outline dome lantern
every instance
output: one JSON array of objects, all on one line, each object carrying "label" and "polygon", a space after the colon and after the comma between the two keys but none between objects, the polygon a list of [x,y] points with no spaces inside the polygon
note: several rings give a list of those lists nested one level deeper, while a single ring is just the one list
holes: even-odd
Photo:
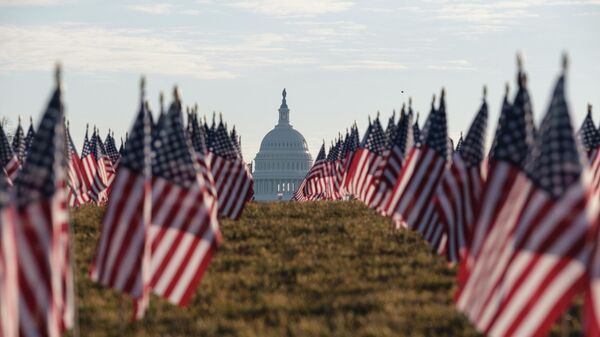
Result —
[{"label": "dome lantern", "polygon": [[282,101],[281,105],[279,109],[279,118],[278,125],[276,126],[283,127],[287,127],[291,126],[289,122],[289,111],[290,111],[287,105],[286,99],[287,93],[285,88],[284,87],[282,94]]}]

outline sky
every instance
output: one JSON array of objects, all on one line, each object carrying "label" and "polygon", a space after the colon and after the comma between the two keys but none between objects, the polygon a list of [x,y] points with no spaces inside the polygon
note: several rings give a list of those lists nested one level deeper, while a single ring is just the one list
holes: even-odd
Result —
[{"label": "sky", "polygon": [[421,123],[429,110],[432,95],[446,89],[449,135],[454,138],[467,129],[482,100],[482,86],[487,85],[490,110],[489,136],[493,134],[506,82],[510,84],[514,96],[517,52],[522,53],[537,121],[546,112],[554,81],[560,72],[561,54],[566,51],[569,55],[568,98],[574,123],[579,126],[585,115],[588,102],[595,106],[595,118],[600,108],[600,0],[522,0],[518,1],[436,0],[245,0],[147,1],[123,0],[0,0],[0,117],[7,117],[14,128],[20,115],[27,128],[30,115],[37,121],[52,91],[54,64],[59,60],[63,66],[66,108],[73,136],[80,150],[86,123],[98,126],[104,137],[108,129],[113,130],[118,138],[128,131],[139,103],[139,76],[147,76],[147,97],[156,114],[159,92],[163,90],[168,104],[174,84],[180,88],[184,105],[198,104],[200,114],[221,113],[230,126],[234,124],[242,137],[243,153],[247,161],[252,160],[259,148],[261,139],[277,122],[282,89],[287,88],[291,124],[305,136],[314,158],[324,138],[328,142],[355,121],[363,131],[369,119],[379,111],[384,120],[412,96],[414,109],[421,112]]}]

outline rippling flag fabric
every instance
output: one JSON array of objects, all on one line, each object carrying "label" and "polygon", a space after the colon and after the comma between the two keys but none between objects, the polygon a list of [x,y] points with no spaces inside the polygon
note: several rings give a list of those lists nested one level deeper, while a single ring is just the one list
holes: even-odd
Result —
[{"label": "rippling flag fabric", "polygon": [[382,154],[383,158],[380,162],[380,166],[376,175],[377,179],[377,183],[372,186],[374,190],[371,195],[371,199],[369,202],[369,207],[379,210],[387,203],[397,179],[400,175],[400,173],[406,153],[413,145],[413,139],[412,104],[410,102],[407,115],[404,105],[400,113],[400,118],[394,132],[390,136],[385,149]]},{"label": "rippling flag fabric", "polygon": [[19,294],[17,269],[18,263],[16,252],[16,215],[9,191],[9,182],[7,176],[0,175],[0,337],[18,337],[18,306]]},{"label": "rippling flag fabric", "polygon": [[300,185],[293,197],[293,200],[298,201],[306,201],[319,200],[325,197],[326,183],[324,177],[325,165],[326,157],[325,144],[323,143],[313,165]]},{"label": "rippling flag fabric", "polygon": [[13,151],[18,158],[21,163],[25,161],[24,160],[26,155],[26,150],[25,135],[21,123],[21,118],[19,117],[18,121],[18,125],[13,136],[12,143],[12,147]]},{"label": "rippling flag fabric", "polygon": [[151,210],[150,132],[150,125],[149,114],[144,105],[144,93],[142,93],[139,111],[134,121],[130,136],[124,149],[121,167],[115,179],[113,192],[109,200],[106,212],[102,221],[101,232],[92,264],[90,270],[90,279],[102,285],[130,295],[135,300],[133,319],[142,319],[148,303],[150,256],[150,239],[149,234]]},{"label": "rippling flag fabric", "polygon": [[[439,225],[447,237],[447,246],[444,250],[450,262],[457,263],[464,256],[478,207],[481,200],[484,181],[484,170],[482,166],[488,115],[487,103],[484,96],[484,100],[470,127],[465,139],[460,144],[458,150],[453,153],[451,165],[446,171],[436,193],[435,202],[436,210],[439,215]],[[431,229],[424,231],[429,233],[438,232],[440,229]],[[433,244],[439,240],[438,236],[432,236]]]},{"label": "rippling flag fabric", "polygon": [[68,188],[68,200],[69,206],[74,207],[82,205],[90,201],[89,193],[85,179],[83,164],[78,154],[71,137],[69,127],[66,127],[67,147],[66,156],[68,164],[67,186]]},{"label": "rippling flag fabric", "polygon": [[585,118],[578,132],[579,138],[589,159],[592,160],[595,156],[599,145],[600,147],[600,131],[596,127],[592,115],[592,106],[588,103],[588,110]]},{"label": "rippling flag fabric", "polygon": [[421,231],[419,227],[427,223],[428,218],[434,214],[433,199],[434,194],[446,167],[447,145],[447,129],[444,90],[440,98],[439,108],[435,110],[432,103],[432,110],[423,129],[422,138],[422,144],[418,147],[413,147],[406,159],[388,202],[382,210],[384,214],[392,217],[395,222]]},{"label": "rippling flag fabric", "polygon": [[487,238],[491,230],[498,226],[496,230],[501,232],[508,221],[515,221],[513,205],[518,201],[522,202],[522,184],[528,180],[524,173],[525,161],[533,146],[534,134],[533,114],[526,83],[526,76],[520,68],[517,75],[518,89],[512,106],[508,100],[508,88],[504,98],[493,143],[488,156],[488,172],[481,202],[472,231],[465,259],[461,263],[459,277],[459,295],[465,278],[467,278],[473,261],[479,258],[483,243]]},{"label": "rippling flag fabric", "polygon": [[372,123],[370,122],[361,144],[359,148],[356,150],[345,174],[343,184],[346,191],[364,203],[368,204],[372,190],[372,186],[377,182],[376,176],[380,161],[383,160],[382,154],[385,144],[385,137],[384,132],[379,120],[379,115]]},{"label": "rippling flag fabric", "polygon": [[181,104],[177,95],[163,121],[157,125],[156,136],[153,142],[154,155],[152,165],[153,182],[152,187],[152,217],[150,230],[151,242],[150,286],[153,292],[175,304],[185,306],[189,303],[221,240],[221,236],[217,220],[217,202],[210,193],[197,165],[192,148],[183,126]]},{"label": "rippling flag fabric", "polygon": [[598,198],[591,193],[590,178],[584,156],[579,152],[564,93],[564,72],[557,81],[548,111],[542,121],[530,156],[524,169],[529,177],[513,183],[520,191],[519,197],[510,200],[510,212],[505,219],[501,213],[499,223],[492,228],[482,246],[480,256],[475,260],[467,283],[458,299],[458,305],[474,323],[479,330],[491,336],[545,336],[555,321],[569,305],[583,285],[592,247],[589,238],[599,214]]},{"label": "rippling flag fabric", "polygon": [[323,179],[326,187],[324,197],[325,200],[338,200],[342,199],[341,190],[341,181],[343,178],[343,165],[340,159],[340,153],[342,145],[342,140],[339,138],[331,148],[328,154],[325,162]]},{"label": "rippling flag fabric", "polygon": [[213,148],[210,154],[210,166],[216,187],[218,199],[218,209],[219,213],[234,220],[240,217],[246,203],[251,200],[253,193],[253,183],[252,176],[246,164],[240,157],[222,121],[221,120],[215,131],[214,129]]},{"label": "rippling flag fabric", "polygon": [[0,125],[0,167],[4,169],[9,180],[8,183],[11,185],[21,167],[20,160],[19,162],[17,155],[13,151],[11,146],[7,138],[3,128]]},{"label": "rippling flag fabric", "polygon": [[105,139],[104,144],[107,154],[110,159],[114,167],[117,163],[120,157],[120,155],[116,147],[115,141],[113,136],[110,131],[109,131]]},{"label": "rippling flag fabric", "polygon": [[19,328],[21,336],[59,336],[60,332],[71,327],[73,323],[73,282],[71,264],[71,244],[69,235],[66,184],[66,172],[64,114],[60,86],[57,86],[43,115],[37,133],[32,142],[31,148],[22,168],[14,183],[18,223],[16,227],[19,282]]},{"label": "rippling flag fabric", "polygon": [[191,141],[196,157],[200,172],[207,186],[209,192],[216,200],[217,196],[216,185],[210,167],[210,157],[208,154],[208,149],[206,145],[206,136],[204,128],[200,126],[197,120],[197,116],[195,113],[191,115]]},{"label": "rippling flag fabric", "polygon": [[106,167],[101,159],[95,131],[90,140],[87,139],[87,129],[82,154],[83,170],[88,191],[90,197],[97,205],[106,201],[106,190],[108,186]]},{"label": "rippling flag fabric", "polygon": [[24,140],[25,148],[25,157],[26,157],[30,148],[35,135],[35,132],[33,124],[33,121],[30,117],[30,124],[29,128]]}]

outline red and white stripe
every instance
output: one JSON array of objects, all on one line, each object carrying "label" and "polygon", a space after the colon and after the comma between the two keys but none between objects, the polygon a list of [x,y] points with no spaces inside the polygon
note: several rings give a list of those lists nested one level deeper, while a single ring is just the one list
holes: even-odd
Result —
[{"label": "red and white stripe", "polygon": [[83,165],[83,170],[85,175],[88,192],[92,200],[99,204],[105,201],[107,196],[105,191],[109,185],[108,184],[108,179],[106,170],[106,166],[102,157],[100,157],[98,161],[91,153],[82,159]]},{"label": "red and white stripe", "polygon": [[18,325],[19,319],[18,312],[19,294],[18,281],[16,237],[15,229],[16,225],[16,216],[15,209],[9,205],[0,209],[0,337],[18,337]]},{"label": "red and white stripe", "polygon": [[306,192],[303,194],[310,200],[320,200],[325,198],[327,187],[325,177],[325,160],[321,160],[315,163],[307,175],[304,191]]},{"label": "red and white stripe", "polygon": [[590,163],[591,163],[592,183],[592,187],[595,192],[599,192],[600,190],[600,148],[594,152],[594,153]]},{"label": "red and white stripe", "polygon": [[460,153],[454,153],[450,168],[446,170],[436,193],[435,201],[435,205],[439,214],[440,225],[443,227],[448,239],[446,251],[448,260],[453,263],[457,263],[464,257],[475,219],[476,212],[481,199],[484,182],[480,165],[470,166],[465,162]]},{"label": "red and white stripe", "polygon": [[[586,278],[583,310],[583,335],[590,337],[600,337],[600,217],[598,217],[595,225],[596,229],[596,233],[592,235],[594,248],[588,267],[588,277]],[[600,168],[599,151],[596,151],[593,158],[591,170],[592,176],[592,180],[593,198],[600,199],[600,193],[598,180],[600,180]]]},{"label": "red and white stripe", "polygon": [[368,204],[370,200],[370,195],[374,192],[373,187],[377,182],[377,178],[376,176],[380,163],[383,159],[383,157],[364,148],[359,148],[356,152],[345,176],[344,183],[346,191],[365,203]]},{"label": "red and white stripe", "polygon": [[502,223],[506,222],[506,217],[510,215],[510,209],[501,217],[500,215],[503,210],[503,205],[508,205],[508,200],[515,200],[520,194],[518,190],[513,189],[515,182],[522,173],[519,167],[504,161],[500,161],[492,160],[482,167],[489,167],[486,181],[483,188],[482,197],[475,222],[472,228],[466,255],[461,264],[461,270],[464,275],[468,274],[474,260],[480,256],[483,244],[493,227],[498,223]]},{"label": "red and white stripe", "polygon": [[[150,251],[150,241],[148,233],[150,225],[151,207],[151,185],[140,175],[123,166],[119,171],[114,184],[114,189],[103,220],[101,234],[90,271],[91,279],[107,287],[115,289],[128,294],[142,303],[147,303],[147,296],[149,277]],[[141,318],[143,314],[143,307],[134,312],[134,318]]]},{"label": "red and white stripe", "polygon": [[21,336],[43,336],[58,337],[63,330],[70,328],[73,324],[73,285],[72,272],[70,264],[70,246],[68,230],[68,214],[65,188],[63,184],[50,199],[37,201],[18,210],[17,245],[19,288],[19,327]]},{"label": "red and white stripe", "polygon": [[377,183],[372,185],[372,191],[369,192],[370,196],[368,202],[368,206],[377,210],[381,210],[382,208],[388,201],[391,196],[392,190],[400,173],[402,168],[403,158],[401,150],[398,146],[394,146],[390,149],[384,150],[377,172],[375,175],[377,179]]},{"label": "red and white stripe", "polygon": [[573,297],[582,287],[592,248],[588,239],[599,213],[599,198],[591,198],[589,171],[583,171],[580,183],[573,184],[560,199],[555,199],[544,191],[536,188],[523,174],[519,174],[509,193],[509,201],[502,206],[495,225],[490,230],[484,241],[479,255],[475,260],[464,287],[457,298],[457,306],[474,322],[478,329],[491,336],[545,336],[554,322],[569,305]]},{"label": "red and white stripe", "polygon": [[445,254],[448,240],[448,236],[444,226],[440,222],[440,216],[433,202],[428,205],[425,213],[427,216],[419,224],[415,229],[420,233],[426,241],[430,244],[432,251],[439,255]]},{"label": "red and white stripe", "polygon": [[[600,247],[598,235],[600,234],[598,230],[595,236],[595,245],[589,266],[588,267],[588,277],[586,278],[584,299],[583,312],[583,335],[590,337],[600,337]],[[598,222],[595,226],[598,227]]]},{"label": "red and white stripe", "polygon": [[217,192],[218,200],[218,212],[223,215],[233,219],[239,218],[246,203],[252,198],[253,192],[253,183],[252,176],[246,164],[241,159],[231,160],[227,160],[220,156],[210,153],[210,166]]},{"label": "red and white stripe", "polygon": [[309,200],[308,196],[305,194],[306,184],[306,176],[301,182],[300,184],[294,193],[292,199],[294,201],[302,202],[307,201]]},{"label": "red and white stripe", "polygon": [[188,189],[172,184],[163,178],[157,177],[153,178],[152,197],[152,224],[150,232],[151,246],[150,286],[155,293],[173,303],[183,306],[188,304],[221,240],[221,236],[217,220],[217,204],[215,199],[210,195],[202,178],[199,174],[198,181]]},{"label": "red and white stripe", "polygon": [[324,196],[326,200],[342,200],[341,186],[344,172],[344,166],[341,160],[335,160],[333,161],[326,161],[324,168],[324,175],[323,179],[326,187]]},{"label": "red and white stripe", "polygon": [[199,168],[199,172],[202,177],[207,189],[209,194],[216,200],[217,198],[217,193],[216,186],[213,175],[212,175],[210,159],[212,157],[204,153],[194,152],[197,164]]},{"label": "red and white stripe", "polygon": [[90,197],[88,193],[85,174],[82,161],[76,153],[72,152],[70,156],[71,158],[69,164],[67,175],[68,193],[68,202],[71,207],[82,205],[90,201]]},{"label": "red and white stripe", "polygon": [[392,195],[386,205],[382,210],[384,214],[392,217],[395,221],[406,223],[408,227],[414,229],[425,223],[426,219],[430,217],[434,209],[431,205],[433,201],[433,196],[445,170],[446,162],[445,158],[430,148],[425,143],[419,148],[412,148],[409,154],[393,189]]},{"label": "red and white stripe", "polygon": [[11,181],[14,181],[21,167],[21,164],[18,159],[16,155],[13,155],[13,156],[10,161],[6,164],[4,168],[6,172],[7,175]]}]

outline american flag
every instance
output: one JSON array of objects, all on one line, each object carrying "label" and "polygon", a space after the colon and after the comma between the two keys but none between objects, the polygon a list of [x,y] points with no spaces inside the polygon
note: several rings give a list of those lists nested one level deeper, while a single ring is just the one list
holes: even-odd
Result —
[{"label": "american flag", "polygon": [[412,120],[413,116],[411,100],[409,102],[408,114],[406,113],[405,106],[402,107],[399,120],[395,132],[389,140],[382,155],[383,159],[380,163],[379,172],[377,175],[377,184],[373,185],[374,191],[368,205],[372,208],[380,210],[382,206],[386,204],[398,177],[399,177],[403,162],[407,152],[413,145],[413,124]]},{"label": "american flag", "polygon": [[380,123],[378,115],[374,121],[370,123],[359,148],[354,155],[352,161],[349,165],[344,177],[343,185],[346,191],[366,204],[368,204],[370,197],[369,192],[372,192],[372,187],[377,180],[375,175],[380,161],[383,159],[382,154],[385,144],[385,135]]},{"label": "american flag", "polygon": [[217,202],[210,194],[199,170],[189,140],[185,134],[179,97],[176,91],[175,99],[162,123],[158,125],[157,136],[153,141],[154,154],[152,165],[153,180],[152,191],[151,252],[150,285],[154,292],[173,303],[183,306],[188,304],[210,261],[219,244],[221,236],[217,220]]},{"label": "american flag", "polygon": [[455,152],[461,151],[460,150],[463,144],[463,133],[461,132],[458,140],[457,143],[455,150]]},{"label": "american flag", "polygon": [[34,131],[33,121],[31,117],[30,120],[30,125],[28,131],[24,140],[25,146],[25,158],[31,146],[33,139],[35,135],[35,129]]},{"label": "american flag", "polygon": [[123,140],[121,137],[120,142],[120,144],[118,152],[119,152],[119,157],[121,158],[124,152],[124,147]]},{"label": "american flag", "polygon": [[196,112],[192,115],[191,126],[191,143],[195,153],[200,172],[207,186],[209,192],[216,200],[217,196],[216,185],[210,167],[210,156],[208,155],[208,151],[206,141],[205,129],[199,125]]},{"label": "american flag", "polygon": [[396,112],[397,111],[393,110],[392,114],[388,120],[388,123],[386,127],[384,135],[385,135],[386,144],[386,148],[387,148],[387,144],[390,144],[395,135],[395,134],[397,130],[397,126],[395,120]]},{"label": "american flag", "polygon": [[[435,226],[441,226],[447,237],[447,249],[445,249],[449,261],[456,263],[462,258],[468,245],[467,241],[470,235],[482,194],[484,179],[484,171],[482,165],[484,154],[485,139],[487,126],[488,110],[484,92],[484,100],[472,123],[464,141],[460,142],[460,148],[453,153],[451,166],[446,170],[436,193],[435,202],[436,210],[439,215],[439,224],[431,223]],[[427,231],[439,232],[438,227]],[[433,240],[434,244],[440,239],[434,236]]]},{"label": "american flag", "polygon": [[[585,336],[596,337],[600,336],[600,304],[597,299],[600,293],[600,247],[598,235],[600,235],[600,231],[598,231],[594,239],[594,247],[590,263],[588,267],[588,273],[589,277],[586,281],[586,288],[584,300],[584,320],[583,318]],[[592,186],[594,198],[599,199],[598,194],[600,191],[600,152],[597,147],[595,150],[591,168],[592,174]],[[591,105],[588,105],[588,113],[591,113]],[[600,225],[598,222],[596,226]]]},{"label": "american flag", "polygon": [[512,212],[512,201],[522,195],[520,188],[516,183],[527,179],[523,174],[524,163],[529,151],[533,148],[534,133],[533,114],[526,83],[526,76],[520,65],[517,77],[518,90],[512,105],[508,102],[508,86],[507,86],[495,135],[488,157],[488,172],[480,206],[473,227],[466,258],[461,265],[462,277],[467,277],[472,261],[480,254],[482,245],[492,228],[499,222],[505,221],[501,216],[509,216]]},{"label": "american flag", "polygon": [[557,81],[548,111],[541,123],[531,155],[527,161],[525,170],[528,177],[514,183],[520,190],[520,196],[510,201],[512,218],[508,217],[492,229],[483,244],[480,255],[475,261],[467,282],[458,300],[459,306],[480,330],[492,336],[545,336],[554,322],[567,307],[583,283],[592,248],[589,238],[599,214],[598,198],[591,193],[585,160],[580,152],[571,122],[564,91],[565,76],[563,72]]},{"label": "american flag", "polygon": [[405,160],[388,202],[382,209],[383,213],[391,216],[397,224],[403,224],[423,232],[421,227],[427,223],[427,219],[433,215],[433,195],[442,176],[446,165],[447,147],[447,129],[444,90],[440,98],[439,109],[435,110],[433,106],[422,133],[422,144],[418,147],[413,147]]},{"label": "american flag", "polygon": [[99,194],[95,197],[92,198],[98,202],[102,203],[106,202],[108,197],[107,190],[110,185],[108,180],[108,175],[109,173],[107,169],[109,167],[110,161],[104,149],[103,143],[99,135],[99,131],[94,126],[94,131],[90,140],[90,154],[88,157],[96,163],[96,174],[93,180],[99,181],[97,183],[101,190]]},{"label": "american flag", "polygon": [[418,147],[421,145],[422,139],[421,131],[419,127],[419,113],[417,112],[415,121],[413,127],[413,132],[414,146]]},{"label": "american flag", "polygon": [[[108,178],[107,165],[108,157],[103,154],[102,151],[101,141],[95,129],[88,143],[84,143],[84,148],[82,152],[82,158],[84,171],[90,197],[98,204],[105,202],[107,197],[106,190],[109,185]],[[83,153],[88,153],[84,157]]]},{"label": "american flag", "polygon": [[212,149],[210,155],[210,167],[215,183],[218,199],[218,209],[219,213],[233,219],[239,219],[245,205],[253,197],[253,185],[252,176],[246,164],[240,157],[229,135],[225,126],[221,120],[217,128],[212,133]]},{"label": "american flag", "polygon": [[352,198],[352,195],[347,189],[344,185],[344,178],[355,155],[360,146],[360,137],[358,129],[356,122],[351,126],[349,137],[344,145],[343,151],[340,155],[343,157],[342,161],[343,167],[343,171],[340,194],[341,194],[342,198]]},{"label": "american flag", "polygon": [[68,164],[68,174],[67,178],[68,194],[68,200],[69,206],[80,206],[90,201],[90,198],[87,187],[83,164],[78,154],[70,134],[68,123],[66,129],[66,139],[67,143],[66,152],[66,156]]},{"label": "american flag", "polygon": [[235,126],[234,126],[231,132],[230,136],[235,149],[239,158],[242,158],[241,141],[241,136],[238,136]]},{"label": "american flag", "polygon": [[144,83],[142,79],[142,88],[140,108],[134,123],[122,157],[121,167],[115,179],[114,186],[102,224],[100,237],[90,271],[90,278],[102,285],[128,294],[134,299],[136,304],[133,317],[139,319],[143,316],[148,300],[150,272],[150,240],[149,231],[151,220],[152,202],[151,195],[150,140],[150,125],[149,114],[145,107],[144,100]]},{"label": "american flag", "polygon": [[323,143],[313,165],[299,186],[292,199],[296,201],[303,201],[318,200],[325,197],[324,196],[326,189],[325,179],[323,179],[325,170],[326,156],[325,144]]},{"label": "american flag", "polygon": [[81,157],[82,158],[86,157],[90,152],[90,146],[88,134],[89,130],[89,124],[86,124],[86,131],[84,137],[84,141],[83,141]]},{"label": "american flag", "polygon": [[116,147],[115,141],[113,135],[110,131],[109,131],[105,139],[104,144],[107,154],[110,159],[113,166],[117,164],[120,155]]},{"label": "american flag", "polygon": [[98,161],[102,158],[105,168],[107,176],[108,185],[109,187],[114,177],[115,171],[111,160],[109,156],[103,141],[100,136],[100,131],[99,129],[95,132],[96,142],[92,141],[91,150],[95,155]]},{"label": "american flag", "polygon": [[15,233],[16,225],[16,215],[9,191],[9,184],[8,177],[4,175],[0,175],[0,336],[5,337],[18,337],[18,302],[19,298],[18,277],[16,249],[16,237]]},{"label": "american flag", "polygon": [[71,327],[73,323],[73,281],[70,261],[71,245],[69,236],[66,185],[66,175],[64,114],[60,87],[58,83],[47,108],[41,119],[38,131],[32,143],[30,151],[21,171],[14,182],[18,222],[16,228],[19,281],[19,327],[21,336],[59,336],[60,332]]},{"label": "american flag", "polygon": [[587,114],[578,132],[579,138],[590,160],[594,158],[597,150],[600,145],[600,131],[596,127],[592,115],[592,108],[591,104],[588,104],[588,109]]},{"label": "american flag", "polygon": [[[384,133],[385,142],[382,148],[382,154],[377,166],[373,174],[374,178],[374,181],[369,188],[366,204],[368,207],[377,208],[381,202],[382,193],[380,193],[381,181],[381,177],[383,173],[391,147],[393,146],[393,141],[396,135],[398,127],[395,123],[395,118],[396,112],[394,109],[388,121],[388,123]],[[400,117],[402,119],[402,112]]]},{"label": "american flag", "polygon": [[341,190],[341,184],[344,172],[342,163],[340,157],[340,152],[342,151],[343,143],[342,139],[338,139],[331,147],[326,158],[324,168],[323,177],[326,188],[323,198],[327,200],[338,200],[342,199]]},{"label": "american flag", "polygon": [[11,181],[15,179],[19,170],[21,166],[19,161],[16,155],[12,150],[12,148],[7,138],[3,128],[0,125],[0,167],[4,169],[9,179],[9,184],[11,184]]},{"label": "american flag", "polygon": [[25,161],[24,160],[26,155],[26,148],[25,137],[23,129],[21,125],[21,119],[19,116],[18,122],[18,126],[13,136],[12,143],[12,148],[21,163]]}]

